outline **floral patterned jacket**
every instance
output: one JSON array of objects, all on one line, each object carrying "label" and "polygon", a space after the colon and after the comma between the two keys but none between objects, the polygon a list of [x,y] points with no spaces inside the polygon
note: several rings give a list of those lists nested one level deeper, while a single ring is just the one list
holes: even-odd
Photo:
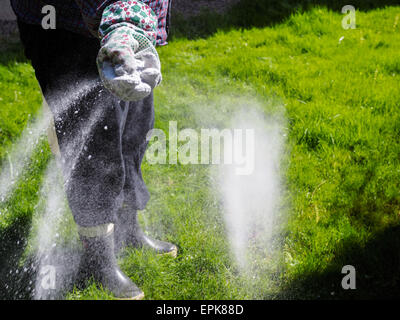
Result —
[{"label": "floral patterned jacket", "polygon": [[[104,29],[109,27],[114,22],[119,23],[123,20],[136,26],[142,29],[147,38],[158,45],[163,45],[167,44],[167,40],[169,24],[171,4],[171,0],[144,0],[138,1],[122,0],[118,1],[114,0],[10,0],[14,11],[20,20],[29,24],[40,24],[45,14],[42,13],[42,8],[47,5],[51,5],[55,7],[57,28],[63,29],[90,37],[101,37]],[[112,7],[114,17],[108,12],[109,17],[103,17],[104,9]],[[115,21],[117,15],[120,19]]]}]

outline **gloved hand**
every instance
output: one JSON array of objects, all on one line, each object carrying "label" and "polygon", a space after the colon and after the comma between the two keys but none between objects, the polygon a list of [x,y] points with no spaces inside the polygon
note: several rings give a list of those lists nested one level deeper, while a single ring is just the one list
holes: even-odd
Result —
[{"label": "gloved hand", "polygon": [[155,87],[160,84],[162,78],[160,61],[155,46],[157,19],[153,12],[148,6],[138,1],[129,1],[119,1],[111,5],[104,10],[99,32],[102,39],[101,46],[97,59],[97,63],[100,77],[105,87],[118,98],[124,101],[135,101],[140,100],[148,96]]}]

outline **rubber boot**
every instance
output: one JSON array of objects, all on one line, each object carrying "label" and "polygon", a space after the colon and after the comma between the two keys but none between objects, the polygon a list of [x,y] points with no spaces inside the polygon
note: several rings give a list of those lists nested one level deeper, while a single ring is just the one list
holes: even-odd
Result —
[{"label": "rubber boot", "polygon": [[99,283],[102,284],[103,288],[109,290],[116,298],[121,299],[139,300],[144,298],[144,294],[120,269],[117,264],[114,249],[114,232],[110,232],[106,235],[93,237],[80,236],[84,249],[82,260],[81,268],[84,268],[84,272],[87,278],[93,276],[94,280]]},{"label": "rubber boot", "polygon": [[156,253],[164,255],[169,255],[176,258],[177,252],[177,246],[171,243],[153,239],[146,235],[142,230],[138,221],[137,211],[130,209],[126,206],[125,206],[119,210],[117,216],[118,219],[115,225],[115,230],[116,252],[119,252],[124,246],[131,246],[135,248],[146,248],[154,250]]}]

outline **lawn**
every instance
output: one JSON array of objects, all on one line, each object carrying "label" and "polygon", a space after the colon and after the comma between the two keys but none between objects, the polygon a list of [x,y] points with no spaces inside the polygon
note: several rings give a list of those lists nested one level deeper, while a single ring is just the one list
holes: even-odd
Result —
[{"label": "lawn", "polygon": [[[256,277],[241,274],[230,252],[219,199],[210,186],[209,165],[143,165],[144,176],[152,197],[141,218],[150,234],[172,241],[179,246],[179,256],[175,259],[157,256],[151,252],[127,249],[119,258],[122,268],[145,293],[147,299],[337,299],[397,297],[400,292],[400,84],[400,7],[389,7],[357,12],[357,29],[343,30],[341,12],[321,7],[287,15],[283,20],[273,24],[244,29],[232,28],[186,37],[176,31],[168,46],[159,48],[163,71],[163,84],[155,90],[156,127],[168,132],[168,121],[177,121],[179,127],[197,129],[221,125],[222,114],[229,114],[240,104],[255,100],[267,116],[282,112],[285,119],[286,142],[282,164],[285,189],[282,195],[282,224],[277,227],[278,253],[273,261],[267,260]],[[9,198],[0,203],[0,270],[2,277],[0,295],[6,297],[23,295],[26,276],[8,275],[10,264],[23,265],[30,247],[29,231],[34,224],[46,168],[53,158],[44,136],[39,142],[28,167]],[[9,152],[27,126],[41,111],[41,96],[32,67],[23,57],[18,44],[0,53],[0,150],[1,168],[7,168]],[[66,295],[68,299],[106,299],[112,297],[93,283],[86,289],[74,289]],[[357,290],[343,290],[341,286],[342,268],[352,264],[357,270]],[[3,285],[14,279],[7,292]]]}]

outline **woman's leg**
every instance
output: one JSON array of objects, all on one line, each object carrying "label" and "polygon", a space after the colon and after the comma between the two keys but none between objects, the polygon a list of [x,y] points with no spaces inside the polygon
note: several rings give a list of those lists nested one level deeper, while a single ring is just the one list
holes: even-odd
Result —
[{"label": "woman's leg", "polygon": [[146,247],[152,249],[160,254],[168,254],[175,257],[177,253],[177,247],[170,243],[156,240],[149,237],[141,230],[137,217],[137,210],[144,209],[149,198],[147,189],[142,177],[141,168],[141,164],[148,144],[146,138],[148,134],[154,125],[154,116],[153,93],[150,96],[141,101],[129,104],[129,108],[122,138],[122,150],[126,177],[124,187],[124,204],[118,213],[118,220],[116,224],[116,242],[117,250],[122,248],[125,244],[138,248]]},{"label": "woman's leg", "polygon": [[122,150],[126,177],[124,187],[124,202],[136,210],[140,210],[144,209],[149,199],[149,194],[142,176],[141,165],[147,145],[148,144],[146,138],[148,133],[153,129],[154,123],[154,117],[153,92],[150,95],[141,101],[129,103],[129,108],[122,138]]},{"label": "woman's leg", "polygon": [[119,101],[110,94],[102,85],[97,73],[96,56],[99,47],[96,39],[91,39],[60,30],[44,30],[38,26],[20,24],[21,39],[26,49],[27,57],[32,60],[32,64],[46,100],[53,114],[58,142],[60,147],[62,165],[65,181],[65,187],[70,207],[75,219],[79,226],[90,227],[115,221],[115,213],[122,199],[122,188],[125,182],[120,137],[120,129],[121,107]]},{"label": "woman's leg", "polygon": [[123,187],[125,183],[125,169],[122,151],[121,135],[122,131],[123,105],[103,87],[97,73],[96,56],[99,48],[98,40],[86,38],[63,30],[44,30],[38,26],[32,26],[19,23],[21,39],[27,56],[31,61],[46,100],[54,117],[55,127],[61,154],[61,162],[64,176],[65,188],[69,204],[78,228],[84,246],[83,265],[89,275],[93,276],[118,297],[123,298],[138,299],[143,297],[143,292],[126,277],[118,267],[114,253],[114,223],[116,219],[116,212],[121,205],[123,198]]}]

